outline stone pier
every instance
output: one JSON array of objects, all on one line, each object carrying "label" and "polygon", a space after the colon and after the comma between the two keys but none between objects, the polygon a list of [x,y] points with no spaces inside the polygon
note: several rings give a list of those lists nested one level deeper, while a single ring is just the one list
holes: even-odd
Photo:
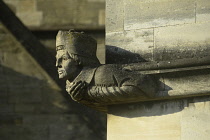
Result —
[{"label": "stone pier", "polygon": [[[110,140],[197,140],[209,140],[210,136],[210,86],[209,82],[210,78],[210,58],[210,4],[209,0],[128,0],[106,0],[106,64],[113,64],[118,63],[120,64],[146,62],[155,63],[159,66],[162,61],[172,65],[166,69],[146,70],[144,72],[156,75],[160,80],[158,97],[163,96],[163,98],[158,98],[157,100],[136,102],[137,103],[119,104],[108,106],[107,125],[107,139]],[[186,63],[193,60],[196,63]]]}]

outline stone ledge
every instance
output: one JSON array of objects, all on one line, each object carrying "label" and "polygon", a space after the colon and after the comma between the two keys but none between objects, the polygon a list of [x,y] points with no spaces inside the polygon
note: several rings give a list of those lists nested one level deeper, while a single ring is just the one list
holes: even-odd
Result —
[{"label": "stone ledge", "polygon": [[[133,98],[124,98],[123,100],[121,96],[119,99],[112,102],[111,101],[107,102],[107,100],[102,101],[98,103],[91,104],[90,102],[88,103],[82,102],[85,104],[92,107],[97,109],[101,111],[107,112],[107,111],[106,107],[110,105],[119,104],[131,103],[140,102],[150,101],[161,100],[166,100],[185,98],[191,97],[200,96],[210,95],[210,66],[208,63],[209,61],[205,64],[200,62],[200,66],[196,66],[196,62],[194,66],[185,64],[187,66],[186,67],[177,65],[176,64],[177,68],[173,68],[173,64],[171,64],[171,69],[170,67],[162,69],[161,68],[161,67],[152,70],[146,69],[147,68],[141,70],[141,68],[137,69],[132,68],[133,65],[138,65],[143,67],[145,63],[127,64],[127,65],[132,67],[127,67],[129,71],[130,70],[134,69],[132,70],[139,72],[139,74],[147,74],[155,78],[157,83],[157,89],[156,93],[153,97],[147,98],[142,99],[141,96]],[[149,68],[152,69],[152,67]]]}]

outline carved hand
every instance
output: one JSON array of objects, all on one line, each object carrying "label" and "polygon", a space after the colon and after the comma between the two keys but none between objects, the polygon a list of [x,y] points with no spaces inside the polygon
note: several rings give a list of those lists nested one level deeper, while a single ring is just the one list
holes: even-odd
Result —
[{"label": "carved hand", "polygon": [[74,101],[78,101],[82,100],[86,93],[87,88],[87,84],[83,81],[79,81],[79,82],[74,83],[76,82],[74,82],[67,85],[66,86],[66,90],[70,96],[71,96]]}]

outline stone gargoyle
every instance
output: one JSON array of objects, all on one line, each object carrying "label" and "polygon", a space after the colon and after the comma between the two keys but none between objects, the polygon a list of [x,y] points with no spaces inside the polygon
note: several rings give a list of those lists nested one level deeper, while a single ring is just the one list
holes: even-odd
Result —
[{"label": "stone gargoyle", "polygon": [[98,104],[108,105],[112,104],[128,102],[134,102],[137,100],[147,100],[155,96],[157,86],[156,81],[152,76],[146,74],[142,74],[131,70],[124,69],[125,65],[113,64],[108,64],[102,65],[96,56],[96,52],[97,46],[96,40],[82,32],[68,31],[59,31],[56,37],[56,49],[57,53],[56,58],[56,66],[58,70],[59,78],[66,80],[66,89],[68,93],[75,101],[83,103]]}]

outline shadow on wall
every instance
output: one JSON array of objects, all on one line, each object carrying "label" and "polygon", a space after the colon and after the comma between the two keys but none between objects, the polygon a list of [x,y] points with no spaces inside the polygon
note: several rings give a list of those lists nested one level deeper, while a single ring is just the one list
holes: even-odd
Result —
[{"label": "shadow on wall", "polygon": [[[127,118],[144,117],[160,116],[164,115],[168,115],[181,112],[184,109],[190,106],[191,102],[193,106],[194,103],[204,102],[209,102],[210,100],[210,95],[206,96],[207,95],[203,94],[205,96],[194,97],[189,97],[178,99],[178,95],[175,99],[166,100],[168,99],[155,100],[151,101],[146,101],[135,103],[120,105],[113,105],[109,107],[109,114],[113,114],[113,115]],[[200,70],[189,71],[177,72],[161,74],[157,74],[153,76],[158,79],[158,95],[162,95],[166,98],[170,96],[169,93],[172,90],[179,90],[180,86],[172,85],[177,83],[177,80],[181,86],[182,85],[193,88],[195,89],[197,87],[191,87],[193,82],[191,82],[197,80],[195,81],[201,82],[198,84],[202,84],[202,82],[209,82],[205,80],[203,81],[197,78],[200,76],[207,76],[209,73],[209,69],[206,69],[201,72]],[[197,75],[196,79],[192,79],[193,75]],[[165,81],[166,78],[168,82]],[[162,78],[161,82],[160,78]],[[208,103],[206,104],[208,107]],[[166,84],[169,83],[170,85]],[[169,86],[171,85],[172,87]]]},{"label": "shadow on wall", "polygon": [[[68,139],[81,140],[94,140],[105,139],[105,115],[104,118],[95,112],[87,109],[79,104],[69,100],[66,100],[63,96],[60,91],[53,89],[46,80],[33,77],[20,73],[11,69],[0,64],[0,98],[1,96],[0,105],[0,139],[10,140],[11,139],[35,139],[44,140],[53,139],[51,140],[57,139],[70,140]],[[93,125],[93,119],[99,123]]]},{"label": "shadow on wall", "polygon": [[146,60],[139,55],[140,54],[130,52],[130,51],[125,50],[121,48],[114,46],[112,46],[106,45],[106,64],[116,64],[114,63],[121,64],[136,63],[143,62],[147,62],[147,60]]},{"label": "shadow on wall", "polygon": [[178,99],[170,100],[153,101],[149,101],[145,102],[137,103],[122,105],[116,105],[110,106],[109,114],[111,114],[117,116],[128,118],[145,117],[150,117],[159,116],[168,115],[181,112],[183,110],[187,107],[189,107],[191,103],[192,104],[191,108],[195,108],[194,104],[198,103],[209,102],[210,100],[210,96],[202,96],[198,97],[194,97]]}]

